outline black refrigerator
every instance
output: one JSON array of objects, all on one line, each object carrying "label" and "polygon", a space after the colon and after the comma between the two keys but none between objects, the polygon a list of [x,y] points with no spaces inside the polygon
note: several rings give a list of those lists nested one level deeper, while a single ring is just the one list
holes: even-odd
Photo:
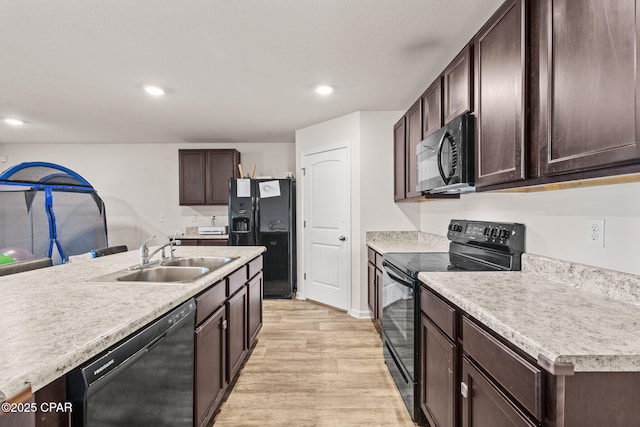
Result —
[{"label": "black refrigerator", "polygon": [[295,195],[295,181],[291,179],[233,179],[229,179],[229,246],[265,246],[268,250],[264,253],[263,282],[263,298],[291,298],[297,289],[296,276]]}]

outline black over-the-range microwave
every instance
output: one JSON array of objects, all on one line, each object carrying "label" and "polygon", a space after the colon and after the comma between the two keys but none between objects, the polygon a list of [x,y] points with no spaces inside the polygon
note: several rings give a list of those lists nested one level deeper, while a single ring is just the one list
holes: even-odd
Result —
[{"label": "black over-the-range microwave", "polygon": [[448,193],[453,194],[474,191],[474,117],[468,113],[457,117],[447,124],[427,137],[416,146],[416,159],[417,191],[429,194]]}]

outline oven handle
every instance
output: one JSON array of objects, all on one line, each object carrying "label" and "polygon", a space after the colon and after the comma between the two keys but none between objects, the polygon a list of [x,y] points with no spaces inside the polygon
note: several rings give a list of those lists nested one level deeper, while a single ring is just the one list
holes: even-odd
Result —
[{"label": "oven handle", "polygon": [[385,271],[394,281],[399,283],[404,286],[412,288],[413,286],[413,281],[405,276],[403,279],[404,274],[400,272],[391,264],[386,261],[383,261],[383,267]]}]

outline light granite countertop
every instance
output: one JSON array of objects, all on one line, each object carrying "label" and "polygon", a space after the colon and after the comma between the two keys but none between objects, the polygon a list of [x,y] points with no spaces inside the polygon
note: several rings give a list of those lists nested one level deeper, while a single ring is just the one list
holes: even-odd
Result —
[{"label": "light granite countertop", "polygon": [[0,278],[0,301],[4,302],[0,315],[0,401],[15,395],[29,386],[36,391],[202,291],[265,251],[264,247],[178,247],[175,253],[177,257],[200,256],[226,256],[239,258],[208,274],[187,283],[106,282],[93,279],[136,265],[139,261],[138,250],[12,275]]},{"label": "light granite countertop", "polygon": [[542,356],[553,363],[572,363],[574,371],[640,371],[640,307],[592,291],[568,286],[535,274],[526,272],[479,272],[431,273],[421,272],[418,277],[426,285],[537,360]]},{"label": "light granite countertop", "polygon": [[181,239],[193,240],[191,239],[204,240],[228,240],[228,234],[204,234],[193,233],[189,234],[186,234],[177,238],[180,240]]},{"label": "light granite countertop", "polygon": [[397,232],[381,231],[371,231],[366,233],[366,244],[374,250],[382,254],[396,252],[447,252],[449,249],[449,243],[448,238],[431,234],[414,231],[401,231]]},{"label": "light granite countertop", "polygon": [[[545,366],[545,362],[571,364],[574,371],[640,371],[640,277],[632,275],[529,254],[522,254],[522,272],[421,272],[418,277],[425,284],[531,356]],[[423,252],[448,251],[448,239],[419,232],[367,232],[365,244],[380,253],[395,252]]]}]

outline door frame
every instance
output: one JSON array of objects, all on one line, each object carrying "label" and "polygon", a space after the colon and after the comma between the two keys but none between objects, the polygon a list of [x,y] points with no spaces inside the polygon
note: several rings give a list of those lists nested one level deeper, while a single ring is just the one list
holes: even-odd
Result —
[{"label": "door frame", "polygon": [[302,300],[306,300],[306,291],[307,281],[305,277],[307,262],[306,246],[307,238],[307,231],[303,224],[306,217],[305,206],[306,202],[304,189],[305,187],[305,170],[307,166],[307,156],[343,149],[346,149],[346,174],[348,182],[347,185],[347,218],[345,223],[347,230],[344,232],[347,238],[346,243],[346,265],[348,285],[347,300],[347,312],[351,314],[353,288],[352,271],[352,212],[351,205],[352,200],[351,196],[352,192],[351,161],[351,156],[350,141],[346,140],[344,143],[322,147],[318,147],[305,151],[301,152],[301,162],[300,185],[297,186],[299,194],[297,196],[299,212],[298,221],[298,229],[303,231],[297,234],[302,237],[298,242],[298,290],[296,294],[296,298]]}]

